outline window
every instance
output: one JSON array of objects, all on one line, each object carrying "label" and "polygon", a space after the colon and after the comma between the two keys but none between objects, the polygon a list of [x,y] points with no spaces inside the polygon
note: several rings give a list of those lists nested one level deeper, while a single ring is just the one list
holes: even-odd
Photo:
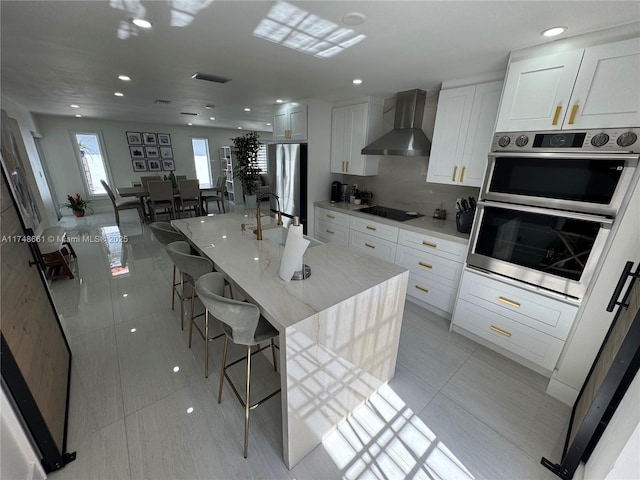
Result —
[{"label": "window", "polygon": [[213,183],[211,171],[211,167],[208,144],[208,140],[205,138],[192,138],[192,143],[195,167],[196,171],[196,176],[201,184],[208,183]]},{"label": "window", "polygon": [[106,195],[106,192],[101,183],[101,179],[108,183],[107,166],[106,160],[102,152],[100,137],[98,133],[75,133],[74,136],[84,183],[89,196]]},{"label": "window", "polygon": [[257,162],[259,169],[260,167],[261,174],[268,174],[268,165],[267,148],[266,144],[261,144],[257,156]]}]

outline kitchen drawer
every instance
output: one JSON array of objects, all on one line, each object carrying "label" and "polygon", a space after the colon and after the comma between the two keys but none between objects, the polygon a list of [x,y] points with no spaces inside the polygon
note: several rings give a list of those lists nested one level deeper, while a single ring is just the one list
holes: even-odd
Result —
[{"label": "kitchen drawer", "polygon": [[407,295],[411,296],[417,299],[450,313],[452,313],[456,298],[456,288],[444,284],[436,277],[427,278],[410,272],[409,276],[409,280],[407,288]]},{"label": "kitchen drawer", "polygon": [[316,208],[316,219],[317,219],[332,223],[349,228],[351,216],[347,214],[336,212],[335,211],[321,208]]},{"label": "kitchen drawer", "polygon": [[492,279],[486,276],[465,269],[463,274],[459,294],[461,298],[508,317],[518,322],[562,340],[566,339],[577,311],[579,307],[552,298]]},{"label": "kitchen drawer", "polygon": [[454,324],[472,333],[549,370],[553,370],[556,364],[564,345],[563,341],[522,324],[504,316],[466,301],[459,299],[456,306]]},{"label": "kitchen drawer", "polygon": [[457,289],[459,283],[463,265],[455,261],[413,248],[398,244],[397,247],[395,263],[410,270],[414,274],[436,280]]},{"label": "kitchen drawer", "polygon": [[393,243],[397,243],[398,235],[398,229],[399,228],[361,218],[351,216],[350,227],[351,229],[383,239]]},{"label": "kitchen drawer", "polygon": [[466,257],[467,245],[462,244],[423,234],[401,229],[399,229],[397,244],[398,244],[418,249],[439,256],[463,263]]},{"label": "kitchen drawer", "polygon": [[344,227],[330,222],[319,219],[316,219],[315,224],[315,238],[324,242],[334,242],[346,245],[349,245],[349,231],[348,227]]},{"label": "kitchen drawer", "polygon": [[394,262],[396,251],[396,244],[392,242],[381,239],[368,234],[362,233],[351,229],[350,234],[350,246],[362,251],[373,256],[377,257],[392,263]]}]

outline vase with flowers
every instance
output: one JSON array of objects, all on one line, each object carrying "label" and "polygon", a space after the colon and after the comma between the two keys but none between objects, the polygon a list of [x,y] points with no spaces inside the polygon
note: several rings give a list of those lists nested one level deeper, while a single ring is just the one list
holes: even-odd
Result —
[{"label": "vase with flowers", "polygon": [[78,217],[82,217],[85,213],[85,209],[90,208],[88,205],[89,201],[83,199],[79,193],[76,193],[75,196],[67,195],[67,199],[68,203],[64,204],[63,206],[71,209],[74,216]]}]

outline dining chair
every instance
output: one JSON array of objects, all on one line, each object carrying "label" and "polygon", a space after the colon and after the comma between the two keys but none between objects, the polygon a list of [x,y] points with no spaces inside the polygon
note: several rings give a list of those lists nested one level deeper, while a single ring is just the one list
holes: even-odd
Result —
[{"label": "dining chair", "polygon": [[198,180],[194,180],[178,179],[178,185],[179,195],[178,199],[180,212],[184,217],[185,210],[192,209],[197,216],[200,216],[201,212],[201,203],[199,183]]},{"label": "dining chair", "polygon": [[[277,372],[277,365],[274,339],[278,336],[278,331],[261,315],[258,307],[253,304],[226,298],[222,295],[224,284],[224,277],[219,271],[202,275],[196,282],[196,293],[205,307],[205,323],[210,315],[220,321],[225,336],[219,385],[218,403],[221,402],[223,385],[226,378],[245,412],[244,438],[244,459],[248,456],[248,445],[249,412],[281,391],[280,387],[254,404],[250,403],[251,356],[271,346],[274,368]],[[246,375],[245,394],[243,399],[227,373],[227,369],[245,359],[241,358],[228,364],[226,362],[229,339],[235,344],[246,346]],[[260,343],[270,341],[270,344],[260,347]]]},{"label": "dining chair", "polygon": [[101,184],[107,193],[114,209],[116,225],[119,226],[119,219],[120,221],[119,212],[122,210],[137,209],[141,222],[145,223],[144,222],[144,213],[139,199],[133,199],[129,200],[121,199],[116,199],[115,194],[107,183],[103,180],[101,180]]},{"label": "dining chair", "polygon": [[155,175],[151,176],[141,176],[140,179],[141,185],[145,191],[148,191],[148,183],[151,181],[161,181],[163,180],[161,176],[159,175]]},{"label": "dining chair", "polygon": [[175,211],[174,196],[172,182],[168,180],[161,181],[148,181],[149,203],[148,205],[152,221],[155,221],[157,211],[163,211],[168,214],[170,218],[175,218]]},{"label": "dining chair", "polygon": [[[201,193],[202,205],[202,209],[205,214],[209,214],[208,206],[209,201],[216,201],[217,203],[219,213],[221,211],[226,214],[224,200],[226,189],[226,175],[220,175],[217,179],[216,186],[215,190],[211,191],[206,191],[206,190]],[[222,210],[220,206],[222,202]]]},{"label": "dining chair", "polygon": [[[169,243],[180,241],[184,241],[184,236],[168,222],[155,222],[150,224],[149,228],[150,228],[155,238],[166,247]],[[171,288],[172,294],[172,310],[175,310],[175,287],[180,284],[176,280],[176,266],[174,262],[173,269],[172,284]]]}]

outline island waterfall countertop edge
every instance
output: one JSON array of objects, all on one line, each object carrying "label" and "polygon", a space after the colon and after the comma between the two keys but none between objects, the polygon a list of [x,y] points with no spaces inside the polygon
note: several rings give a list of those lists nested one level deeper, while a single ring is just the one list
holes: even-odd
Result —
[{"label": "island waterfall countertop edge", "polygon": [[425,234],[466,245],[468,245],[469,239],[469,234],[458,232],[455,220],[445,220],[435,219],[427,215],[414,219],[403,222],[392,220],[386,218],[359,212],[359,210],[370,205],[354,205],[342,203],[332,203],[328,201],[315,201],[314,206],[343,213],[365,219],[400,228],[418,233]]},{"label": "island waterfall countertop edge", "polygon": [[[251,215],[229,214],[173,220],[172,224],[181,231],[194,246],[213,261],[217,270],[225,273],[240,290],[262,308],[262,313],[278,330],[282,331],[298,322],[346,300],[392,278],[409,271],[408,270],[342,245],[329,243],[308,248],[304,256],[304,263],[311,267],[311,276],[305,280],[285,282],[279,278],[278,273],[284,246],[267,239],[258,241],[254,232],[255,220]],[[274,218],[266,217],[262,220],[264,230],[276,227]]]}]

